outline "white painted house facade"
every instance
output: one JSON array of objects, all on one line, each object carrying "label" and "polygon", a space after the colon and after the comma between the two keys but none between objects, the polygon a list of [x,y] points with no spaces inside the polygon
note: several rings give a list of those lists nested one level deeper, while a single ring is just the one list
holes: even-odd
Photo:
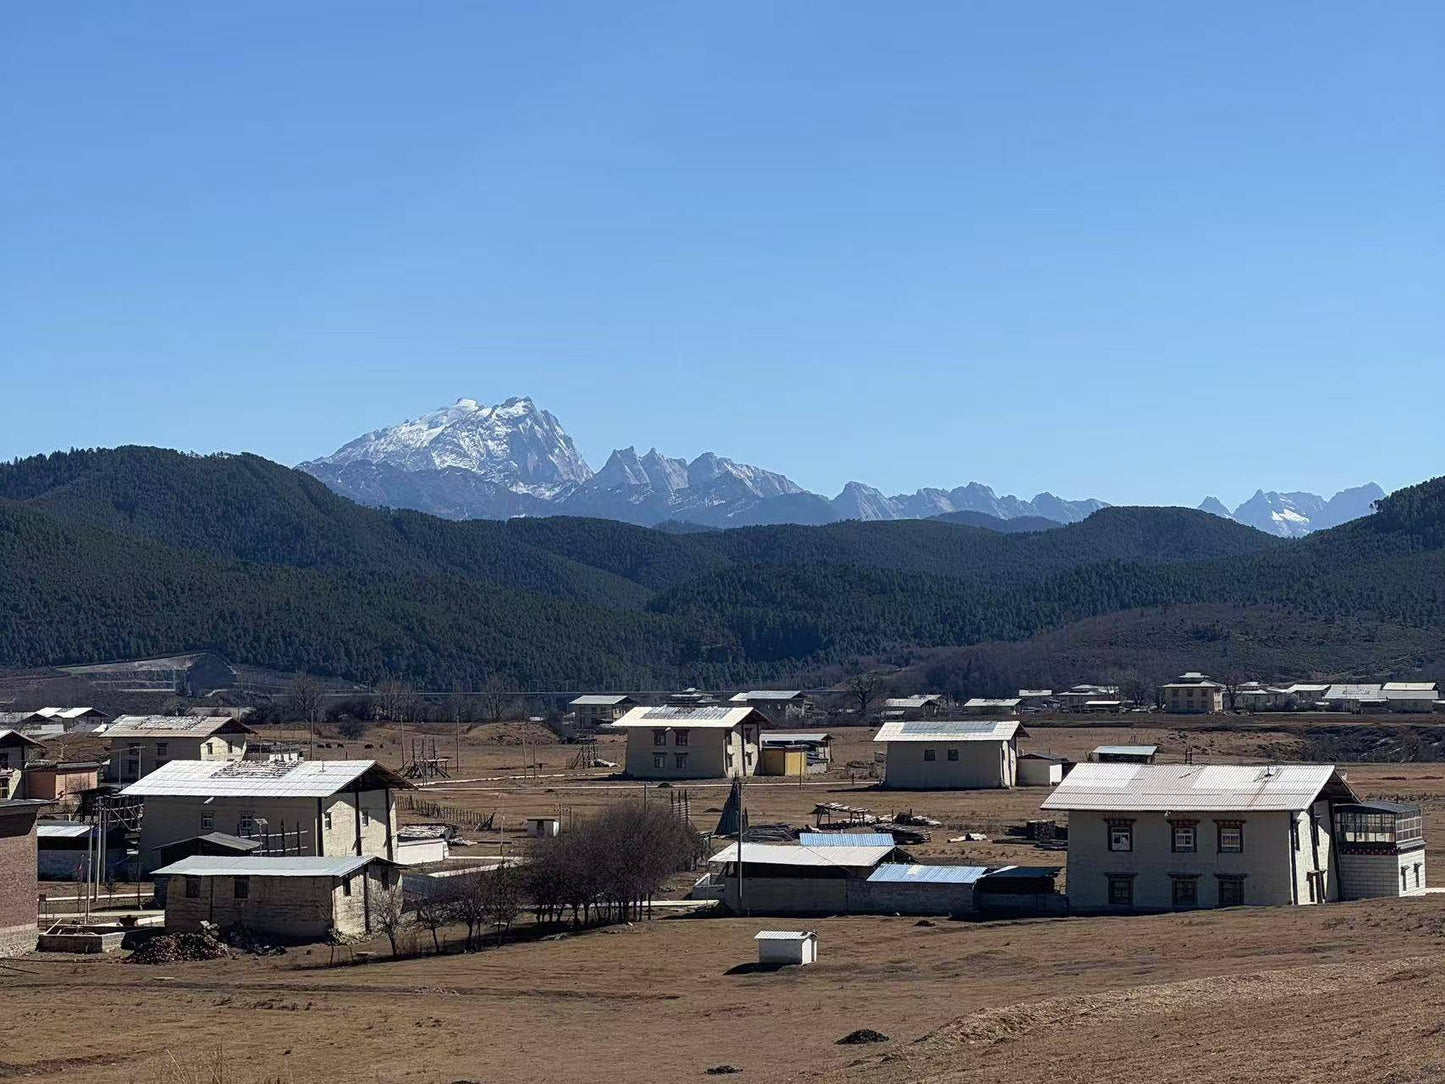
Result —
[{"label": "white painted house facade", "polygon": [[900,789],[971,789],[1010,788],[1017,784],[1018,738],[1028,734],[1016,720],[975,721],[918,721],[885,722],[872,740],[886,748],[885,787]]},{"label": "white painted house facade", "polygon": [[1072,911],[1149,912],[1248,905],[1314,904],[1340,899],[1339,856],[1334,837],[1334,807],[1359,801],[1334,765],[1224,765],[1089,763],[1077,765],[1041,807],[1069,814],[1067,890]]},{"label": "white painted house facade", "polygon": [[636,779],[699,779],[750,776],[757,773],[760,753],[760,733],[768,718],[749,706],[676,706],[642,707],[634,709],[613,725],[627,734],[626,775]]}]

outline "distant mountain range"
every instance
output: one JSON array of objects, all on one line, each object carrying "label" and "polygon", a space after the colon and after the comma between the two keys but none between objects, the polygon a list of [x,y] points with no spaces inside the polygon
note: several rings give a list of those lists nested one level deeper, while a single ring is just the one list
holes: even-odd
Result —
[{"label": "distant mountain range", "polygon": [[[616,520],[646,526],[689,524],[705,527],[736,527],[781,524],[819,525],[849,520],[880,521],[961,517],[951,521],[998,528],[1006,521],[1011,532],[1043,529],[1081,521],[1108,504],[1098,499],[1067,500],[1045,491],[1028,500],[995,492],[977,481],[951,489],[929,488],[890,496],[861,482],[851,481],[832,499],[806,490],[785,475],[706,452],[689,462],[652,449],[640,455],[633,446],[613,451],[600,471],[591,470],[556,417],[522,396],[490,407],[467,398],[427,415],[360,436],[332,454],[298,465],[339,494],[367,505],[418,510],[453,519],[507,519],[519,516],[567,515]],[[1343,492],[1327,501],[1313,494],[1260,492],[1232,512],[1213,497],[1200,508],[1282,537],[1294,537],[1365,515],[1384,491],[1374,484]]]},{"label": "distant mountain range", "polygon": [[1200,510],[1231,519],[1279,537],[1300,537],[1318,530],[1328,529],[1370,514],[1376,502],[1386,495],[1378,484],[1370,483],[1340,491],[1328,500],[1317,494],[1302,492],[1283,493],[1272,491],[1257,490],[1254,496],[1231,511],[1215,497],[1207,497],[1199,506]]},{"label": "distant mountain range", "polygon": [[1030,519],[1034,529],[1080,521],[1106,504],[1098,499],[1066,500],[1045,492],[1027,501],[974,482],[951,490],[929,489],[890,496],[860,482],[850,482],[832,499],[807,491],[784,475],[707,452],[689,461],[664,455],[654,448],[640,455],[633,446],[613,451],[601,469],[592,472],[557,419],[522,396],[491,407],[467,398],[417,419],[362,435],[330,455],[298,465],[340,494],[364,504],[419,510],[454,519],[504,519],[517,516],[570,515],[612,519],[649,526],[678,521],[716,528],[789,523],[817,525],[847,520],[923,519],[957,513],[979,513],[996,520]]}]

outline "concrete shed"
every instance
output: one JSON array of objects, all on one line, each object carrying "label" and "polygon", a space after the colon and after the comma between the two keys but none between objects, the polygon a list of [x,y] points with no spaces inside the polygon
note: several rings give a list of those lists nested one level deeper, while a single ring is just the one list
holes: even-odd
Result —
[{"label": "concrete shed", "polygon": [[1017,783],[1022,786],[1053,786],[1062,782],[1064,775],[1064,761],[1060,758],[1039,754],[1030,753],[1021,755],[1018,760]]},{"label": "concrete shed", "polygon": [[198,930],[203,920],[224,927],[238,924],[260,934],[295,941],[319,941],[333,932],[346,936],[360,936],[376,931],[381,907],[391,893],[400,893],[400,878],[395,864],[374,856],[326,857],[235,857],[195,855],[156,870],[156,875],[168,878],[165,909],[167,930],[185,932]]},{"label": "concrete shed", "polygon": [[774,931],[764,930],[755,935],[758,951],[758,962],[764,964],[787,964],[806,965],[817,961],[817,934],[811,931]]}]

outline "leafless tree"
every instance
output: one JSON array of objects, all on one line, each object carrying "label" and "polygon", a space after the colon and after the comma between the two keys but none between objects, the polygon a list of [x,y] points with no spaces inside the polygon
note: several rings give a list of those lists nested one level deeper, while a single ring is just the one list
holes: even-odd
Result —
[{"label": "leafless tree", "polygon": [[294,677],[288,689],[285,703],[287,708],[297,719],[305,722],[313,728],[320,719],[324,703],[324,684],[313,675],[299,671]]},{"label": "leafless tree", "polygon": [[416,918],[419,923],[427,928],[431,934],[435,953],[440,953],[439,930],[452,921],[454,912],[450,896],[446,892],[424,896],[418,900],[416,908]]},{"label": "leafless tree", "polygon": [[402,889],[399,884],[382,892],[377,900],[373,914],[374,922],[387,936],[393,957],[398,956],[398,938],[407,923]]},{"label": "leafless tree", "polygon": [[383,717],[390,722],[408,722],[415,713],[420,701],[416,692],[409,684],[393,678],[385,680],[377,686],[377,703]]},{"label": "leafless tree", "polygon": [[857,703],[860,720],[866,720],[870,707],[880,694],[880,683],[877,675],[870,672],[864,672],[850,678],[846,686],[847,694]]}]

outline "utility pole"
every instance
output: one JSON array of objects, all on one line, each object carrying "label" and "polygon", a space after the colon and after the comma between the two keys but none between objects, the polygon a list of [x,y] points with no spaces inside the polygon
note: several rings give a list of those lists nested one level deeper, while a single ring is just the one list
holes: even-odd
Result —
[{"label": "utility pole", "polygon": [[743,799],[743,789],[741,776],[739,777],[738,790],[739,801],[738,806],[738,839],[737,862],[738,902],[739,911],[745,916],[748,914],[744,896],[744,871],[743,846],[746,829],[746,814]]}]

